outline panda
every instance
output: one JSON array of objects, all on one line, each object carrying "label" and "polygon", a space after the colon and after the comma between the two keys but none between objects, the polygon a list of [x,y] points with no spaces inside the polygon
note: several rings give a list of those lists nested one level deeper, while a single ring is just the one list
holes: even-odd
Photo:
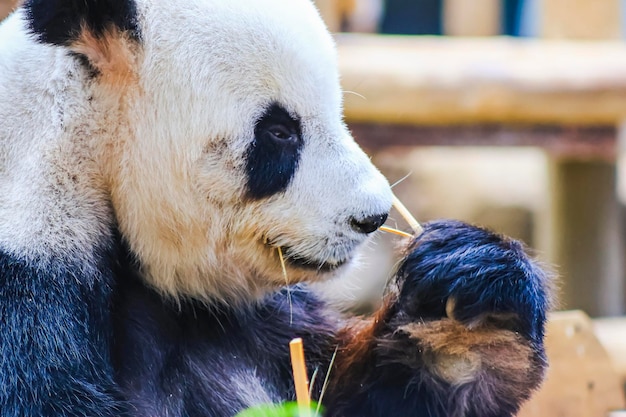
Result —
[{"label": "panda", "polygon": [[310,374],[318,372],[311,391],[330,417],[406,416],[429,417],[512,417],[541,382],[547,364],[543,343],[546,313],[550,305],[550,277],[521,244],[477,227],[454,221],[426,223],[424,232],[407,243],[380,310],[370,317],[344,317],[307,284],[338,278],[353,269],[360,248],[386,220],[393,200],[389,185],[354,141],[342,119],[342,100],[334,42],[310,0],[28,0],[0,25],[0,408],[2,416],[199,416],[230,417],[251,406],[294,400],[287,345],[293,337],[303,337]]}]

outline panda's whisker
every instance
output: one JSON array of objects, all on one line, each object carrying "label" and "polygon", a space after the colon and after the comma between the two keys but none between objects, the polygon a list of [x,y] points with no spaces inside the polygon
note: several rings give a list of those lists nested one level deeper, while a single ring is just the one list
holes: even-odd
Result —
[{"label": "panda's whisker", "polygon": [[[398,220],[394,217],[390,215],[387,220],[387,223],[393,223],[393,228],[397,229],[401,228],[398,225]],[[387,226],[390,227],[392,226]]]},{"label": "panda's whisker", "polygon": [[317,366],[314,371],[310,379],[309,386],[309,397],[312,397],[313,395],[314,386],[319,372],[320,367],[318,366]]},{"label": "panda's whisker", "polygon": [[338,353],[339,345],[337,345],[331,359],[322,387],[318,401],[315,415],[318,416],[320,415],[320,408],[323,401],[323,398],[327,390],[331,372],[336,358]]},{"label": "panda's whisker", "polygon": [[413,173],[411,170],[409,173],[408,173],[403,177],[398,180],[394,183],[389,186],[392,188],[392,189],[398,185],[403,182],[410,177]]},{"label": "panda's whisker", "polygon": [[367,98],[363,95],[359,93],[349,90],[343,90],[344,95],[351,94],[361,98],[365,100],[367,100]]},{"label": "panda's whisker", "polygon": [[327,263],[329,258],[330,258],[330,254],[328,254],[319,262],[318,271],[321,271]]},{"label": "panda's whisker", "polygon": [[280,261],[282,271],[284,279],[285,279],[287,295],[289,304],[290,312],[290,325],[294,324],[293,323],[293,305],[290,288],[289,281],[287,273],[286,268],[283,252],[280,246],[276,246]]}]

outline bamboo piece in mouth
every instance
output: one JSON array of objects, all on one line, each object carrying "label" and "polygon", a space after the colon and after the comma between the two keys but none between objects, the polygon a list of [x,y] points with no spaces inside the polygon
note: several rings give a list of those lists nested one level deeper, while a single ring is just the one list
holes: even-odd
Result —
[{"label": "bamboo piece in mouth", "polygon": [[393,194],[393,206],[407,222],[416,235],[414,236],[420,236],[423,232],[423,228],[399,199]]},{"label": "bamboo piece in mouth", "polygon": [[393,234],[407,238],[412,238],[413,236],[412,234],[393,228],[386,226],[382,226],[378,229],[382,231]]}]

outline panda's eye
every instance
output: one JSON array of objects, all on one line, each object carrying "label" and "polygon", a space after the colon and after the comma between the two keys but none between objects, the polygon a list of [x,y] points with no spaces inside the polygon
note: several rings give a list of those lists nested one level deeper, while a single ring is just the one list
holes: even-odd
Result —
[{"label": "panda's eye", "polygon": [[275,125],[268,128],[268,133],[275,139],[281,141],[297,141],[297,132],[295,132],[285,126],[281,125]]},{"label": "panda's eye", "polygon": [[281,148],[298,146],[302,146],[301,133],[301,128],[299,119],[292,117],[284,108],[277,104],[273,104],[267,109],[265,113],[257,122],[255,128],[256,146],[260,146],[264,144],[271,147],[277,146]]}]

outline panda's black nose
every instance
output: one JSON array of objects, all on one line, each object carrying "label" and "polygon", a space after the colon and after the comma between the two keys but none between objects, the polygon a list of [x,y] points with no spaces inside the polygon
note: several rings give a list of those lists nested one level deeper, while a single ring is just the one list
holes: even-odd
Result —
[{"label": "panda's black nose", "polygon": [[350,220],[350,224],[352,228],[356,231],[361,233],[368,234],[376,231],[379,227],[383,225],[387,218],[389,214],[385,213],[383,214],[375,215],[366,217],[362,219],[358,219],[353,216]]}]

